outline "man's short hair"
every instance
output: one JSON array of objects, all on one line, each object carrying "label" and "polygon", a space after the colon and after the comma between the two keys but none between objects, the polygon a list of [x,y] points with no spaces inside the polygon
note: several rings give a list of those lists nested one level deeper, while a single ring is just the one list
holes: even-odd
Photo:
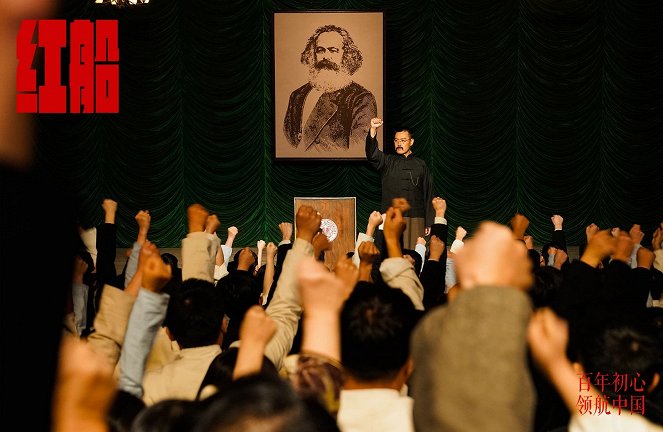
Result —
[{"label": "man's short hair", "polygon": [[422,269],[423,264],[423,260],[421,256],[416,250],[410,249],[403,249],[402,251],[404,255],[408,255],[412,258],[414,262],[413,266],[416,274],[419,275]]},{"label": "man's short hair", "polygon": [[[239,257],[243,249],[239,249],[234,253],[232,261],[228,262],[227,268],[228,272],[232,274],[236,271],[239,261]],[[256,253],[251,250],[251,254],[253,255],[254,261],[247,270],[249,273],[253,274],[257,265],[258,258]]]},{"label": "man's short hair", "polygon": [[341,314],[341,350],[342,364],[351,375],[362,381],[372,381],[393,379],[409,358],[409,339],[418,317],[410,298],[399,289],[390,288],[384,283],[374,284],[360,281],[344,304]]},{"label": "man's short hair", "polygon": [[352,76],[361,66],[363,62],[363,57],[360,51],[350,36],[348,31],[343,28],[330,24],[318,28],[309,38],[305,48],[301,54],[301,63],[305,65],[312,65],[315,61],[315,46],[318,38],[322,33],[335,32],[342,36],[343,40],[343,54],[341,67],[345,69]]},{"label": "man's short hair", "polygon": [[[613,380],[616,373],[621,375],[629,381],[643,380],[645,389],[652,381],[654,374],[663,372],[663,347],[652,326],[637,322],[618,322],[607,325],[580,347],[579,358],[580,362],[587,373],[592,373],[592,383],[596,379],[599,372]],[[643,396],[631,387],[621,389],[620,394],[630,394],[636,396]],[[612,394],[607,387],[604,391],[612,397],[617,393]]]},{"label": "man's short hair", "polygon": [[396,133],[403,132],[407,132],[412,140],[413,137],[414,139],[414,135],[412,131],[409,127],[403,126],[398,126],[394,131],[394,136]]},{"label": "man's short hair", "polygon": [[191,278],[184,281],[176,292],[171,295],[164,324],[168,327],[175,339],[182,348],[190,348],[211,345],[216,343],[221,330],[224,312],[221,296],[216,294],[214,285],[210,282],[204,280]]},{"label": "man's short hair", "polygon": [[268,432],[286,432],[290,431],[307,432],[335,432],[339,430],[334,418],[323,408],[316,398],[298,395],[290,383],[277,376],[262,374],[255,374],[240,378],[230,383],[225,391],[216,394],[206,400],[206,407],[199,417],[195,430],[199,432],[235,431],[242,432],[257,430]]},{"label": "man's short hair", "polygon": [[528,292],[535,308],[550,306],[553,306],[557,294],[561,288],[563,281],[563,275],[561,270],[551,266],[540,266],[534,270],[534,283]]}]

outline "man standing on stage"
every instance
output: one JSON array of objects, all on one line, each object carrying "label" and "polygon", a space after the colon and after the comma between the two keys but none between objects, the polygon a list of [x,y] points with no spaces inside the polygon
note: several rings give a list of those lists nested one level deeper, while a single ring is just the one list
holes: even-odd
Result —
[{"label": "man standing on stage", "polygon": [[383,122],[381,118],[372,118],[370,124],[370,129],[366,139],[365,151],[367,159],[376,170],[380,173],[382,189],[381,208],[382,213],[391,206],[392,199],[401,197],[406,199],[410,205],[410,209],[404,214],[407,224],[403,237],[403,247],[414,250],[418,236],[428,235],[435,216],[432,204],[432,198],[434,197],[432,179],[425,161],[413,155],[412,148],[414,141],[410,129],[402,128],[396,130],[394,140],[396,155],[385,154],[378,148],[376,135],[377,129],[382,126]]}]

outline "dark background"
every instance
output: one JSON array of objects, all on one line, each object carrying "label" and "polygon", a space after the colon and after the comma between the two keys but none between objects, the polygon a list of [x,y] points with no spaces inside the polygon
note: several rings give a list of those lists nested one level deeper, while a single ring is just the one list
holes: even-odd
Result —
[{"label": "dark background", "polygon": [[370,211],[379,209],[380,179],[366,162],[274,162],[272,133],[272,12],[279,10],[385,10],[385,137],[392,137],[390,126],[409,125],[415,133],[414,153],[426,160],[433,173],[436,193],[447,200],[450,232],[460,223],[471,233],[480,220],[490,219],[506,223],[517,210],[531,219],[530,232],[539,244],[550,240],[551,214],[562,214],[571,245],[580,242],[587,224],[594,222],[603,228],[641,223],[649,245],[652,230],[663,218],[663,5],[660,0],[596,0],[444,1],[398,0],[388,1],[152,0],[148,6],[124,10],[92,4],[92,0],[70,0],[61,9],[59,18],[120,19],[120,115],[39,115],[38,159],[66,181],[80,199],[79,218],[86,227],[102,222],[101,200],[107,196],[118,201],[118,246],[129,246],[138,232],[133,217],[139,209],[149,209],[153,215],[150,239],[161,247],[176,247],[186,232],[185,207],[197,201],[219,216],[223,230],[233,224],[240,229],[235,245],[255,245],[256,240],[279,241],[278,222],[293,220],[293,196],[357,196],[358,228],[363,230]]}]

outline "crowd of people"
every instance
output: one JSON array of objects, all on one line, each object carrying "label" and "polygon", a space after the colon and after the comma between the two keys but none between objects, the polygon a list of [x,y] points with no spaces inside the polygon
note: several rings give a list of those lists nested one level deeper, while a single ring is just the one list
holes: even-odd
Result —
[{"label": "crowd of people", "polygon": [[295,239],[292,222],[281,222],[279,241],[258,243],[258,255],[247,246],[232,254],[237,228],[227,228],[222,242],[220,220],[197,203],[187,208],[188,233],[181,243],[181,259],[161,252],[149,239],[151,216],[146,209],[136,213],[137,236],[119,275],[115,267],[115,201],[103,200],[104,224],[81,234],[67,303],[54,397],[53,430],[164,431],[542,431],[646,431],[663,430],[663,398],[659,383],[663,367],[663,308],[659,307],[663,288],[663,224],[652,234],[651,248],[643,245],[644,234],[637,224],[626,230],[588,225],[578,260],[568,260],[562,215],[551,216],[551,235],[538,250],[527,232],[529,219],[517,213],[507,225],[486,221],[466,240],[467,231],[458,226],[449,246],[445,199],[436,196],[431,202],[435,215],[429,238],[419,238],[415,250],[402,247],[409,201],[396,197],[386,213],[372,212],[364,232],[358,233],[355,249],[342,256],[331,270],[322,263],[330,242],[320,230],[322,214],[307,205],[298,208]]},{"label": "crowd of people", "polygon": [[[75,201],[33,165],[29,118],[15,113],[16,56],[0,63],[0,187],[0,253],[1,258],[3,418],[7,427],[58,432],[225,431],[397,431],[512,432],[663,431],[663,307],[663,224],[646,236],[637,224],[621,228],[588,225],[578,260],[569,260],[561,215],[551,215],[551,235],[539,250],[528,233],[528,217],[517,213],[508,225],[486,221],[469,235],[461,226],[449,237],[445,199],[413,193],[429,181],[426,168],[410,155],[414,140],[410,130],[395,131],[396,153],[408,160],[388,158],[376,149],[375,132],[382,120],[372,121],[367,140],[367,159],[382,175],[396,167],[405,186],[416,198],[389,196],[388,206],[370,214],[365,231],[357,234],[356,246],[329,269],[320,261],[330,242],[320,233],[321,213],[306,205],[298,209],[295,220],[280,223],[281,239],[259,245],[259,255],[246,246],[232,255],[237,228],[221,229],[221,221],[197,203],[187,208],[188,233],[181,243],[181,258],[160,252],[149,236],[152,217],[147,209],[136,212],[137,236],[121,272],[115,270],[117,204],[114,200],[103,200],[104,222],[91,231],[75,232]],[[0,53],[14,53],[20,20],[49,17],[56,2],[39,0],[0,1]],[[413,242],[409,233],[423,228],[425,235]],[[419,226],[406,235],[407,218]]]}]

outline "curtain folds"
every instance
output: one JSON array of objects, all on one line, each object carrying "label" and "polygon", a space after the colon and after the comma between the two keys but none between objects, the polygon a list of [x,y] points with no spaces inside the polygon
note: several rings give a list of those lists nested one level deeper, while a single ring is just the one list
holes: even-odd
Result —
[{"label": "curtain folds", "polygon": [[177,247],[186,231],[185,209],[196,201],[220,217],[223,232],[232,224],[239,228],[236,246],[254,246],[258,239],[279,242],[278,222],[293,221],[293,196],[357,196],[357,228],[363,231],[370,211],[379,209],[380,185],[378,175],[364,162],[286,162],[273,160],[272,53],[272,12],[279,10],[385,10],[385,113],[385,126],[408,125],[415,134],[414,152],[429,163],[437,194],[447,199],[450,231],[461,225],[471,232],[485,218],[506,223],[517,210],[531,219],[530,232],[539,244],[550,240],[552,214],[563,215],[570,244],[578,244],[584,236],[584,227],[593,221],[603,228],[640,223],[648,236],[663,217],[663,3],[658,0],[504,0],[438,0],[340,1],[152,0],[148,6],[134,10],[94,6],[92,1],[70,0],[62,7],[60,18],[120,20],[120,113],[116,115],[86,115],[38,116],[38,161],[66,180],[78,197],[80,221],[88,226],[101,222],[101,200],[107,196],[118,201],[118,246],[130,246],[138,230],[133,218],[139,209],[149,209],[152,215],[151,240],[161,247]]}]

